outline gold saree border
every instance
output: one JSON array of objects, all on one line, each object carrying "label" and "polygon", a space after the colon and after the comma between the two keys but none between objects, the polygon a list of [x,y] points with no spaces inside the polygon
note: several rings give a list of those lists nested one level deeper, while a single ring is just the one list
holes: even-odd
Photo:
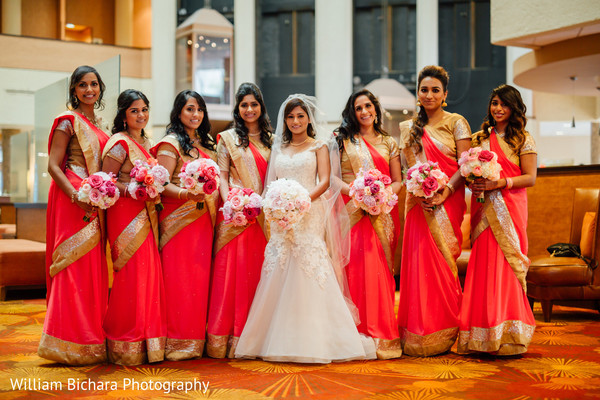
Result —
[{"label": "gold saree border", "polygon": [[509,212],[500,190],[495,190],[485,194],[486,202],[484,206],[484,211],[498,244],[521,286],[524,292],[527,292],[526,276],[530,261],[527,256],[521,252],[519,238],[511,216]]},{"label": "gold saree border", "polygon": [[[256,193],[261,194],[263,190],[263,186],[254,157],[245,150],[243,150],[237,146],[237,136],[232,128],[219,134],[221,138],[224,142],[241,181],[244,187],[250,188]],[[217,253],[232,240],[243,232],[249,225],[239,227],[221,222],[216,227],[214,246],[214,252]],[[266,237],[267,233],[264,219],[264,215],[261,211],[256,221],[260,226]]]},{"label": "gold saree border", "polygon": [[165,359],[171,361],[177,361],[201,357],[204,351],[205,341],[204,339],[179,339],[167,338],[165,348]]},{"label": "gold saree border", "polygon": [[42,358],[68,365],[87,365],[107,362],[107,349],[106,342],[99,344],[80,344],[63,340],[52,336],[43,331],[38,348],[38,355]]},{"label": "gold saree border", "polygon": [[49,268],[49,273],[52,278],[60,272],[78,260],[97,246],[100,242],[101,234],[99,218],[95,218],[91,222],[87,224],[79,231],[56,247],[52,255],[52,264]]},{"label": "gold saree border", "polygon": [[377,359],[384,360],[398,358],[402,357],[402,343],[400,338],[389,340],[390,339],[373,338],[375,344],[376,350]]},{"label": "gold saree border", "polygon": [[[460,253],[460,245],[458,242],[444,204],[435,208],[434,212],[423,212],[430,231],[435,242],[455,278],[459,277],[458,276],[455,254],[457,258]],[[409,168],[416,164],[416,156],[411,148],[404,148],[402,151],[407,161]],[[418,204],[418,200],[411,194],[407,192],[406,201],[406,208],[405,215],[416,205]]]},{"label": "gold saree border", "polygon": [[[394,235],[394,224],[392,216],[388,213],[383,213],[379,215],[370,215],[354,205],[352,200],[346,204],[346,209],[350,217],[350,226],[353,227],[364,215],[368,215],[369,219],[382,246],[390,272],[393,274],[393,266],[394,254],[391,245]],[[343,143],[354,172],[356,176],[361,168],[370,169],[375,169],[375,165],[370,152],[365,143],[363,138],[358,137],[358,145],[352,143],[350,139],[345,139]],[[348,205],[352,203],[354,207]]]},{"label": "gold saree border", "polygon": [[518,320],[507,320],[496,326],[490,328],[472,327],[468,330],[459,332],[457,351],[460,354],[466,354],[472,352],[486,352],[501,355],[513,355],[525,353],[530,343],[535,330],[535,325],[530,325]]},{"label": "gold saree border", "polygon": [[159,337],[157,338],[148,338],[140,341],[130,342],[107,339],[108,358],[109,362],[119,365],[130,366],[139,365],[147,362],[151,363],[165,360],[164,359],[166,337]]},{"label": "gold saree border", "polygon": [[68,111],[59,115],[59,118],[65,116],[74,116],[73,126],[73,130],[76,135],[85,158],[88,176],[101,170],[102,158],[102,152],[98,138],[92,127],[77,113],[73,111]]},{"label": "gold saree border", "polygon": [[207,340],[206,347],[207,355],[212,358],[235,358],[235,352],[237,345],[239,341],[239,337],[228,335],[219,335],[207,334]]},{"label": "gold saree border", "polygon": [[198,210],[196,206],[197,203],[191,200],[189,200],[177,208],[160,222],[159,227],[160,236],[159,241],[159,251],[162,251],[163,247],[184,228],[203,216],[207,211],[207,209]]},{"label": "gold saree border", "polygon": [[147,209],[144,207],[138,214],[117,237],[111,248],[111,252],[113,260],[113,267],[114,271],[118,271],[122,269],[143,243],[150,232],[151,226],[147,213]]},{"label": "gold saree border", "polygon": [[411,332],[406,328],[401,328],[400,331],[404,354],[419,357],[424,357],[436,355],[449,351],[455,342],[458,335],[459,327],[451,327],[426,335],[419,335]]}]

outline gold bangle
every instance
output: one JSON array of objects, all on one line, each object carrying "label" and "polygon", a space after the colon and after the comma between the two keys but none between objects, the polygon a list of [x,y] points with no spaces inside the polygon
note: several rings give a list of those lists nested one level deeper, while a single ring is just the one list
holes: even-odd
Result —
[{"label": "gold bangle", "polygon": [[453,195],[455,193],[455,189],[453,185],[449,182],[446,184],[446,188],[447,186]]},{"label": "gold bangle", "polygon": [[181,196],[185,189],[180,189],[177,195],[177,197],[180,201],[182,199]]}]

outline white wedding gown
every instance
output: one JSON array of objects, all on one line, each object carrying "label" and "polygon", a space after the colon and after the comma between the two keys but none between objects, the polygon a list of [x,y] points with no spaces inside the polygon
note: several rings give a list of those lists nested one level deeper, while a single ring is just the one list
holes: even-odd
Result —
[{"label": "white wedding gown", "polygon": [[[372,339],[360,335],[338,284],[324,239],[324,204],[320,199],[312,203],[310,210],[293,230],[283,231],[275,224],[271,224],[271,236],[265,250],[265,258],[258,287],[244,328],[235,351],[235,358],[259,358],[270,361],[313,363],[328,363],[332,361],[343,361],[376,358],[375,347]],[[295,179],[309,191],[315,187],[317,174],[316,148],[325,144],[317,141],[311,149],[290,156],[281,153],[273,160],[277,178]]]}]

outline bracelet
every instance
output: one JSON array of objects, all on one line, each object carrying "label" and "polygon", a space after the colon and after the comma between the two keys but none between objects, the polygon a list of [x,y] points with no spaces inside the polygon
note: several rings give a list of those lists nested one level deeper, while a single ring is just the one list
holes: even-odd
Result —
[{"label": "bracelet", "polygon": [[451,194],[454,194],[455,193],[455,189],[453,185],[449,182],[446,184],[446,188],[447,186],[451,192]]},{"label": "bracelet", "polygon": [[506,177],[508,178],[505,178],[506,182],[506,186],[504,187],[507,189],[511,189],[513,185],[513,182],[511,178],[510,177]]},{"label": "bracelet", "polygon": [[77,190],[73,190],[70,197],[71,198],[71,202],[74,203],[75,201],[75,197],[78,193],[78,191]]},{"label": "bracelet", "polygon": [[177,195],[177,197],[180,201],[182,199],[181,197],[182,193],[186,190],[184,189],[180,189]]}]

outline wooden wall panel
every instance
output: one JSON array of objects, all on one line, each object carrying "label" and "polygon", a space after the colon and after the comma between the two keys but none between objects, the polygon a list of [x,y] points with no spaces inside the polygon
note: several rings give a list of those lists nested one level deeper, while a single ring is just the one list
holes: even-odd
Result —
[{"label": "wooden wall panel", "polygon": [[61,37],[58,30],[59,18],[59,4],[58,0],[21,0],[21,34],[24,36],[41,37],[46,38],[57,39]]},{"label": "wooden wall panel", "polygon": [[528,225],[529,253],[530,257],[547,254],[546,248],[550,245],[559,242],[568,242],[570,233],[573,198],[576,187],[600,187],[600,165],[589,166],[539,169],[536,185],[528,189],[528,199],[529,221]]}]

